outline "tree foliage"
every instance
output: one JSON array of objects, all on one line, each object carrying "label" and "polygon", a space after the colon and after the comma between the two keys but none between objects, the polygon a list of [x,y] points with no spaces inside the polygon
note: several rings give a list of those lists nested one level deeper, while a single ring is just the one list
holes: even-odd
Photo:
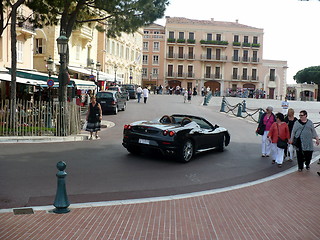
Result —
[{"label": "tree foliage", "polygon": [[294,81],[295,79],[297,83],[306,83],[310,84],[313,83],[318,85],[317,100],[318,101],[320,101],[320,66],[310,66],[312,67],[305,68],[297,72],[295,76],[294,77]]},{"label": "tree foliage", "polygon": [[129,33],[133,33],[141,26],[150,24],[159,18],[163,17],[166,7],[169,3],[169,0],[51,0],[35,1],[36,0],[27,2],[27,6],[35,11],[32,20],[37,27],[42,27],[48,25],[57,25],[60,21],[61,29],[66,33],[66,37],[70,37],[72,30],[86,22],[97,22],[106,26],[105,28],[106,32],[109,37],[115,37],[121,35],[121,32]]}]

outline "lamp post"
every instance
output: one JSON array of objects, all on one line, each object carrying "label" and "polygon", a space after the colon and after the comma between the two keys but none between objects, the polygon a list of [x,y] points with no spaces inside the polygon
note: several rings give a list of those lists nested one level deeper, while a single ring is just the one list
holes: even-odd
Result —
[{"label": "lamp post", "polygon": [[[46,62],[47,62],[48,77],[49,79],[47,80],[53,81],[49,78],[51,78],[51,73],[53,72],[53,68],[54,62],[52,58],[51,57],[50,55],[49,57]],[[52,86],[48,85],[49,89],[48,94],[49,92],[48,96],[50,102],[51,100],[51,87]]]},{"label": "lamp post", "polygon": [[96,65],[97,77],[96,81],[97,89],[98,92],[98,87],[99,81],[98,83],[99,79],[99,71],[101,70],[101,66],[100,62],[97,62]]},{"label": "lamp post", "polygon": [[68,117],[67,106],[67,87],[68,79],[66,65],[66,57],[68,46],[68,39],[63,31],[61,31],[60,35],[56,40],[57,42],[58,52],[60,56],[60,61],[59,78],[58,76],[59,82],[59,99],[60,111],[59,117],[57,123],[57,134],[60,136],[66,136],[67,134],[66,130],[67,126],[67,123],[66,118]]},{"label": "lamp post", "polygon": [[117,74],[116,74],[118,66],[116,65],[114,65],[115,76],[114,83],[115,87],[117,84]]},{"label": "lamp post", "polygon": [[91,59],[89,68],[91,69],[91,75],[93,75],[94,63],[95,62]]},{"label": "lamp post", "polygon": [[130,78],[129,76],[130,80],[130,84],[132,84],[132,70],[133,70],[131,66],[130,67],[129,71],[130,69]]}]

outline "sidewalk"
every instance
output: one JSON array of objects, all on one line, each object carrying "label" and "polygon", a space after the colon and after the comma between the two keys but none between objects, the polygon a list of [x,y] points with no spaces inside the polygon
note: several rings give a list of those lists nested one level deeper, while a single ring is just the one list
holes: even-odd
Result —
[{"label": "sidewalk", "polygon": [[[147,199],[85,204],[70,205],[71,212],[63,215],[49,213],[53,206],[34,208],[34,214],[22,215],[14,215],[11,210],[0,210],[0,239],[69,239],[74,239],[151,240],[155,239],[180,240],[206,240],[213,239],[226,240],[247,239],[258,240],[262,239],[275,240],[291,240],[295,239],[308,240],[320,240],[320,201],[320,178],[315,172],[320,169],[319,164],[313,163],[310,171],[297,172],[295,167],[277,175],[258,181],[233,187],[198,193],[151,199]],[[313,162],[318,161],[318,157],[314,158]]]}]

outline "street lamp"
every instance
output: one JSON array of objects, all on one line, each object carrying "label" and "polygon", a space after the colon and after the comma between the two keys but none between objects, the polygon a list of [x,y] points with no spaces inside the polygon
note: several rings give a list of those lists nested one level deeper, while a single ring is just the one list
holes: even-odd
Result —
[{"label": "street lamp", "polygon": [[98,86],[99,82],[98,83],[99,79],[99,71],[101,70],[101,66],[100,62],[97,62],[96,65],[97,77],[96,82],[97,88],[98,90]]},{"label": "street lamp", "polygon": [[133,70],[131,66],[130,67],[129,71],[130,69],[130,78],[129,76],[130,80],[130,84],[132,84],[132,70]]},{"label": "street lamp", "polygon": [[91,75],[93,75],[94,63],[93,59],[91,59],[89,68],[91,69]]},{"label": "street lamp", "polygon": [[53,64],[54,62],[52,58],[51,57],[50,55],[49,57],[46,61],[47,63],[47,67],[49,79],[51,76],[51,72],[53,72]]},{"label": "street lamp", "polygon": [[117,74],[116,74],[118,66],[116,65],[114,65],[115,76],[114,83],[115,87],[117,84]]}]

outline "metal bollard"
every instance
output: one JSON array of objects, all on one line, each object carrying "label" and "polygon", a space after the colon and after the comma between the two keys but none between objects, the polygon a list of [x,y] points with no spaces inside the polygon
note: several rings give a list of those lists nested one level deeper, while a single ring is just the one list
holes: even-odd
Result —
[{"label": "metal bollard", "polygon": [[242,112],[241,114],[242,110],[242,106],[241,108],[242,104],[238,104],[238,110],[237,117],[242,117]]},{"label": "metal bollard", "polygon": [[243,100],[242,105],[242,112],[246,112],[246,102],[247,101]]},{"label": "metal bollard", "polygon": [[225,112],[225,98],[223,95],[221,106],[220,112]]},{"label": "metal bollard", "polygon": [[66,191],[65,178],[67,174],[65,171],[64,171],[66,167],[66,163],[62,161],[61,161],[56,164],[58,170],[59,170],[57,174],[56,175],[58,179],[57,182],[57,190],[55,200],[53,205],[56,207],[52,212],[60,214],[67,213],[71,210],[67,207],[69,207],[70,203],[69,203]]}]

